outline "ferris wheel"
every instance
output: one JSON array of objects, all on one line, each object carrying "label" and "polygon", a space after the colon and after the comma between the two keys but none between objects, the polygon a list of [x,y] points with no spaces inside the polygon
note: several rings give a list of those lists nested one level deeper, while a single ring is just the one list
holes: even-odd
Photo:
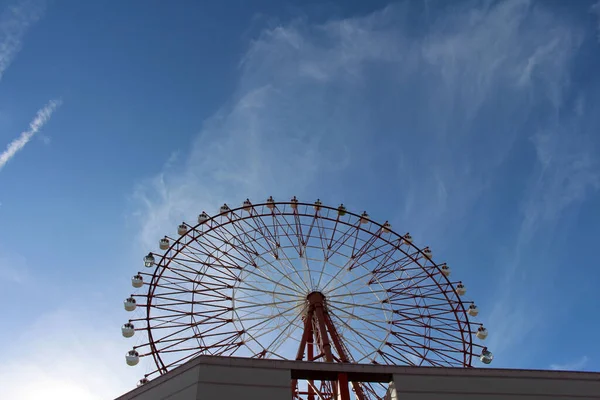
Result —
[{"label": "ferris wheel", "polygon": [[[200,355],[227,356],[328,362],[423,366],[472,367],[476,359],[487,365],[494,359],[492,353],[476,341],[486,339],[488,332],[484,325],[469,320],[479,314],[474,302],[462,300],[467,288],[462,282],[450,280],[450,267],[445,263],[436,263],[429,247],[417,247],[409,233],[401,235],[394,232],[389,222],[381,224],[371,220],[367,213],[357,214],[347,211],[343,204],[337,207],[324,206],[321,202],[303,203],[294,198],[286,202],[277,202],[271,196],[264,203],[252,204],[248,199],[237,209],[224,204],[214,217],[202,212],[194,223],[180,223],[175,237],[166,236],[159,240],[160,253],[149,253],[144,258],[145,271],[138,272],[131,281],[133,287],[141,290],[124,300],[124,309],[135,314],[122,327],[123,337],[143,337],[126,355],[127,365],[137,365],[141,357],[151,357],[155,367],[140,380],[140,385]],[[330,383],[294,382],[294,398],[334,398],[335,387]],[[378,399],[383,397],[379,384],[352,383],[352,389],[358,399]]]}]

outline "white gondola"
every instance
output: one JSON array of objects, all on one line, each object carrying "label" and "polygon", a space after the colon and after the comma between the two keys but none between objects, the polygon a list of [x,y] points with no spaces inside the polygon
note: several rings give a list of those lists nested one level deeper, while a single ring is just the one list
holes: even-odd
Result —
[{"label": "white gondola", "polygon": [[469,315],[474,317],[478,315],[479,311],[477,306],[475,304],[471,304],[468,309],[468,311],[467,311]]},{"label": "white gondola", "polygon": [[130,322],[128,322],[123,325],[121,329],[122,330],[122,334],[125,338],[129,338],[135,335],[135,330],[134,325]]},{"label": "white gondola", "polygon": [[369,222],[369,216],[367,212],[365,210],[361,215],[360,219],[360,223],[363,224],[367,224],[365,223]]},{"label": "white gondola", "polygon": [[466,293],[466,288],[464,284],[460,283],[458,283],[455,290],[458,295],[461,296],[465,295]]},{"label": "white gondola", "polygon": [[144,377],[145,378],[140,379],[138,383],[137,382],[137,387],[143,386],[144,385],[150,382],[148,378]]},{"label": "white gondola", "polygon": [[229,206],[227,204],[223,204],[220,208],[219,210],[221,214],[227,214],[230,210]]},{"label": "white gondola", "polygon": [[199,213],[198,220],[197,218],[199,224],[201,224],[205,222],[209,219],[209,217],[207,213],[203,211],[200,215]]},{"label": "white gondola", "polygon": [[137,274],[138,275],[133,276],[131,282],[133,287],[135,288],[139,288],[143,286],[143,278],[141,275]]},{"label": "white gondola", "polygon": [[267,207],[272,210],[273,210],[275,206],[275,202],[272,196],[269,196],[269,197],[266,202],[267,202]]},{"label": "white gondola", "polygon": [[425,247],[423,250],[423,254],[426,258],[431,260],[432,258],[432,252],[429,247]]},{"label": "white gondola", "polygon": [[297,210],[298,204],[299,201],[297,200],[296,196],[292,196],[294,197],[290,200],[291,204],[291,208],[295,210]]},{"label": "white gondola", "polygon": [[347,210],[343,203],[338,207],[338,214],[339,216],[343,216],[346,215],[347,211]]},{"label": "white gondola", "polygon": [[314,208],[317,212],[318,211],[320,210],[322,206],[322,201],[321,203],[320,199],[317,199],[314,204]]},{"label": "white gondola", "polygon": [[126,361],[127,365],[132,366],[134,366],[138,364],[139,362],[139,354],[138,352],[134,350],[130,350],[126,355]]},{"label": "white gondola", "polygon": [[167,237],[163,237],[165,238],[160,239],[159,244],[159,248],[162,250],[167,250],[169,247],[169,241]]},{"label": "white gondola", "polygon": [[403,237],[404,242],[407,244],[411,244],[413,241],[413,237],[407,232]]},{"label": "white gondola", "polygon": [[251,211],[252,207],[252,205],[248,198],[243,203],[243,210],[249,212]]},{"label": "white gondola", "polygon": [[188,228],[186,224],[182,222],[179,226],[178,224],[177,232],[179,236],[186,234],[188,230]]},{"label": "white gondola", "polygon": [[391,224],[387,221],[383,224],[382,229],[382,231],[385,232],[390,232],[391,230]]},{"label": "white gondola", "polygon": [[[155,265],[155,258],[154,258],[152,253],[150,253],[144,257],[144,266],[148,268],[150,268]],[[168,248],[168,239],[166,245],[167,247],[165,248]]]},{"label": "white gondola", "polygon": [[137,305],[135,299],[132,297],[128,297],[124,302],[124,308],[125,310],[130,312],[135,310]]},{"label": "white gondola", "polygon": [[487,348],[483,348],[482,352],[480,356],[480,361],[485,364],[489,364],[491,363],[493,359],[493,355]]},{"label": "white gondola", "polygon": [[476,336],[481,340],[482,340],[486,339],[488,335],[488,331],[485,327],[481,326],[480,326],[477,331]]},{"label": "white gondola", "polygon": [[445,263],[442,263],[440,267],[442,274],[446,277],[450,276],[451,272],[451,270],[449,266]]}]

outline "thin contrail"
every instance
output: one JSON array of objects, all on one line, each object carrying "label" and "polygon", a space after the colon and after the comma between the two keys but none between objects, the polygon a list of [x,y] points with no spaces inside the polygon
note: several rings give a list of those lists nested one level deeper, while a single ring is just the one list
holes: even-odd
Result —
[{"label": "thin contrail", "polygon": [[22,44],[22,40],[29,27],[39,19],[44,11],[45,5],[45,1],[27,1],[23,0],[17,2],[17,4],[0,11],[0,80],[5,72],[21,48]]},{"label": "thin contrail", "polygon": [[9,144],[4,152],[0,156],[0,170],[7,164],[10,159],[14,157],[17,152],[21,150],[42,127],[49,119],[53,113],[63,102],[59,99],[57,100],[51,100],[48,104],[38,111],[35,117],[30,124],[28,130],[23,132],[20,137],[14,140]]}]

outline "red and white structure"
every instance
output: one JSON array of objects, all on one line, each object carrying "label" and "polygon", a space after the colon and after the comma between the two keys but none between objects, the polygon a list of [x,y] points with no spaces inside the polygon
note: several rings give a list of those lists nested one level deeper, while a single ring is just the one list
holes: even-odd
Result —
[{"label": "red and white structure", "polygon": [[[410,234],[397,234],[389,222],[377,223],[365,212],[358,214],[347,211],[344,206],[328,207],[320,202],[302,203],[295,198],[281,203],[271,198],[254,205],[248,199],[238,207],[222,206],[214,217],[202,212],[194,223],[182,223],[176,227],[176,236],[163,236],[159,242],[160,253],[149,253],[144,258],[144,269],[133,276],[131,285],[139,291],[125,299],[124,308],[134,314],[122,327],[123,337],[143,338],[126,355],[127,364],[136,365],[142,357],[151,357],[155,366],[139,383],[144,384],[199,356],[241,357],[259,359],[290,360],[324,363],[387,365],[392,366],[471,367],[477,362],[491,363],[493,356],[480,342],[489,334],[482,324],[471,321],[480,312],[473,303],[463,299],[467,289],[463,282],[453,280],[447,263],[436,263],[431,248],[416,246]],[[305,376],[291,379],[291,392],[294,399],[381,399],[388,393],[388,383],[354,381],[341,369],[334,379]]]}]

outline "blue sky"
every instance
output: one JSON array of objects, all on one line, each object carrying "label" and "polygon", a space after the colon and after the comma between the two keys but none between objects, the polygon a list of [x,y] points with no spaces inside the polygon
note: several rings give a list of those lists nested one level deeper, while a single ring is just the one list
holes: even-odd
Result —
[{"label": "blue sky", "polygon": [[596,262],[596,242],[600,234],[600,75],[600,3],[580,1],[574,6],[557,1],[378,2],[230,1],[225,2],[179,1],[171,6],[158,2],[1,1],[0,6],[0,177],[0,296],[4,318],[0,332],[0,398],[35,398],[37,392],[55,398],[105,399],[130,389],[145,370],[126,368],[122,355],[132,344],[120,337],[119,326],[128,319],[120,303],[130,292],[130,276],[140,269],[141,257],[183,220],[193,220],[200,211],[217,212],[220,203],[240,204],[246,197],[259,202],[270,195],[283,200],[295,195],[303,200],[345,205],[412,234],[417,244],[430,246],[467,285],[490,332],[488,343],[496,357],[494,367],[600,370],[600,346],[597,342],[600,270]]}]

